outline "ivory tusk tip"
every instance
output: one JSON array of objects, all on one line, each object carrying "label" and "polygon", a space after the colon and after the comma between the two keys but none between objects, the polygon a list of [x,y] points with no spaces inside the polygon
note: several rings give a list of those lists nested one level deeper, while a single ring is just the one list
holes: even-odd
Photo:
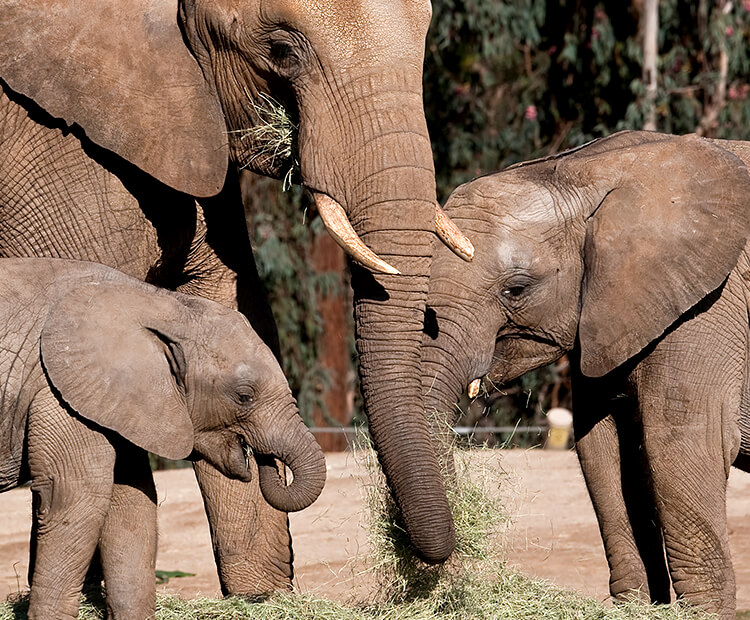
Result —
[{"label": "ivory tusk tip", "polygon": [[382,267],[378,270],[382,273],[392,275],[401,275],[401,272],[397,269],[384,261],[383,262]]},{"label": "ivory tusk tip", "polygon": [[392,275],[401,275],[400,271],[383,260],[363,243],[352,226],[345,211],[341,205],[329,196],[315,192],[313,196],[321,218],[328,231],[339,246],[354,260],[375,272]]},{"label": "ivory tusk tip", "polygon": [[470,399],[476,398],[479,392],[480,387],[481,383],[481,378],[477,378],[470,383],[468,387],[468,395]]},{"label": "ivory tusk tip", "polygon": [[472,243],[450,219],[439,204],[435,202],[435,231],[439,238],[458,256],[465,261],[469,262],[473,259],[475,250]]},{"label": "ivory tusk tip", "polygon": [[468,262],[472,261],[474,257],[475,251],[473,244],[467,239],[467,247],[462,248],[461,257]]}]

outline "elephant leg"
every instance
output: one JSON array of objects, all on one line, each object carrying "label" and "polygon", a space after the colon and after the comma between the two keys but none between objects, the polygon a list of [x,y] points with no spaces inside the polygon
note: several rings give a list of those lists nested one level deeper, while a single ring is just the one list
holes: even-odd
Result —
[{"label": "elephant leg", "polygon": [[635,403],[623,396],[617,378],[591,379],[580,374],[578,363],[572,363],[576,449],[586,484],[597,518],[610,570],[610,593],[614,599],[624,599],[636,595],[655,603],[670,602],[670,582],[664,558],[661,531],[656,519],[654,503],[643,499],[650,496],[647,479],[642,473],[644,465],[639,450],[640,443],[635,423]]},{"label": "elephant leg", "polygon": [[40,403],[38,399],[31,407],[28,432],[29,464],[32,481],[34,554],[31,575],[29,619],[77,618],[79,599],[87,569],[96,549],[109,506],[112,492],[115,451],[105,436],[73,417],[59,405],[50,392]]},{"label": "elephant leg", "polygon": [[[277,590],[291,589],[293,555],[287,514],[274,509],[264,499],[259,489],[256,463],[251,459],[254,481],[247,483],[228,479],[207,463],[199,460],[194,467],[205,504],[222,591],[226,595],[262,596]],[[228,190],[216,197],[201,201],[195,238],[185,267],[186,281],[177,288],[181,291],[207,297],[243,313],[257,332],[279,359],[280,353],[277,331],[264,289],[254,262],[245,223],[244,209],[238,192]],[[227,187],[237,187],[236,183],[227,183]]]},{"label": "elephant leg", "polygon": [[730,557],[726,512],[726,476],[723,466],[717,467],[707,462],[706,456],[711,454],[711,449],[706,446],[705,427],[682,428],[683,436],[671,429],[649,426],[644,431],[644,444],[652,469],[652,478],[659,519],[663,527],[666,552],[674,589],[678,596],[724,618],[734,618],[735,600],[735,579]]},{"label": "elephant leg", "polygon": [[108,615],[109,620],[145,619],[153,617],[155,605],[155,568],[157,539],[156,492],[147,453],[129,443],[119,441],[117,447],[117,458],[114,474],[114,486],[110,508],[103,527],[99,544],[106,587]]},{"label": "elephant leg", "polygon": [[631,376],[637,392],[643,427],[643,444],[651,476],[653,493],[664,537],[666,554],[674,590],[679,597],[723,618],[735,618],[735,578],[730,556],[726,510],[726,488],[729,468],[739,449],[738,414],[742,392],[746,339],[740,326],[736,333],[725,320],[730,314],[718,302],[664,337],[650,354],[638,364]]},{"label": "elephant leg", "polygon": [[194,467],[204,501],[209,522],[213,546],[223,593],[227,595],[248,595],[261,597],[279,589],[291,589],[292,569],[292,553],[287,514],[273,509],[259,493],[257,466],[252,458],[250,464],[253,470],[253,484],[228,479],[203,460],[196,462]]}]

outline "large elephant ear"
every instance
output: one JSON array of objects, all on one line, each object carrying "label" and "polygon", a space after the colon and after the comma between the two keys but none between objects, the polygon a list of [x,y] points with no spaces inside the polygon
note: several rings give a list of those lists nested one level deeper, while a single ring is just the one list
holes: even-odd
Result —
[{"label": "large elephant ear", "polygon": [[579,155],[567,168],[596,185],[602,199],[597,201],[588,219],[584,253],[585,273],[582,289],[579,334],[581,349],[581,369],[585,375],[596,377],[606,374],[636,354],[661,335],[682,315],[709,293],[720,286],[734,267],[750,233],[750,178],[743,163],[730,153],[696,137],[666,137],[660,141],[601,153],[589,158]]},{"label": "large elephant ear", "polygon": [[193,450],[194,434],[182,387],[186,364],[180,341],[171,331],[170,326],[184,324],[186,310],[176,298],[147,285],[136,286],[101,282],[87,284],[68,293],[49,311],[41,335],[41,351],[43,364],[51,383],[66,403],[81,416],[118,434],[144,449],[168,459],[185,459]]},{"label": "large elephant ear", "polygon": [[69,125],[79,125],[93,142],[117,154],[173,188],[198,197],[216,195],[224,184],[228,163],[227,129],[213,85],[206,81],[198,64],[185,45],[178,25],[176,0],[63,1],[59,0],[1,0],[0,9],[0,77],[12,90],[30,98],[53,117],[62,119]]}]

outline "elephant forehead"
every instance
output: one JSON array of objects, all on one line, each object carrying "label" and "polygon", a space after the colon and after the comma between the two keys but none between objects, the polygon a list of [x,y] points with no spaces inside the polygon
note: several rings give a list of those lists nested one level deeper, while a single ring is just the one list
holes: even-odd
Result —
[{"label": "elephant forehead", "polygon": [[353,53],[372,48],[385,49],[404,55],[413,54],[415,43],[422,46],[431,14],[431,4],[426,0],[357,0],[346,2],[339,0],[286,0],[275,5],[282,19],[292,24],[301,22],[300,16],[304,16],[307,36],[324,38],[338,53]]}]

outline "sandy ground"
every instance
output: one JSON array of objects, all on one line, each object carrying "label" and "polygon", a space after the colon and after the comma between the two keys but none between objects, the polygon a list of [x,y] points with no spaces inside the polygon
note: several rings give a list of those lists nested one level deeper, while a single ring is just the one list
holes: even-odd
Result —
[{"label": "sandy ground", "polygon": [[[494,457],[506,474],[498,476],[498,490],[513,518],[505,543],[509,562],[530,575],[542,577],[602,601],[608,599],[608,571],[595,520],[574,453],[534,450],[495,452]],[[373,582],[365,570],[367,548],[362,488],[369,478],[350,453],[327,454],[328,482],[319,500],[307,510],[290,516],[295,556],[296,589],[343,601],[365,598]],[[211,552],[208,528],[197,486],[191,469],[156,473],[159,501],[160,546],[157,569],[195,573],[194,577],[174,578],[159,589],[189,597],[198,595],[219,596],[219,588]],[[18,489],[0,495],[0,598],[25,588],[30,520],[30,490]],[[750,475],[733,470],[729,483],[728,506],[731,545],[738,584],[738,610],[750,608]]]}]

